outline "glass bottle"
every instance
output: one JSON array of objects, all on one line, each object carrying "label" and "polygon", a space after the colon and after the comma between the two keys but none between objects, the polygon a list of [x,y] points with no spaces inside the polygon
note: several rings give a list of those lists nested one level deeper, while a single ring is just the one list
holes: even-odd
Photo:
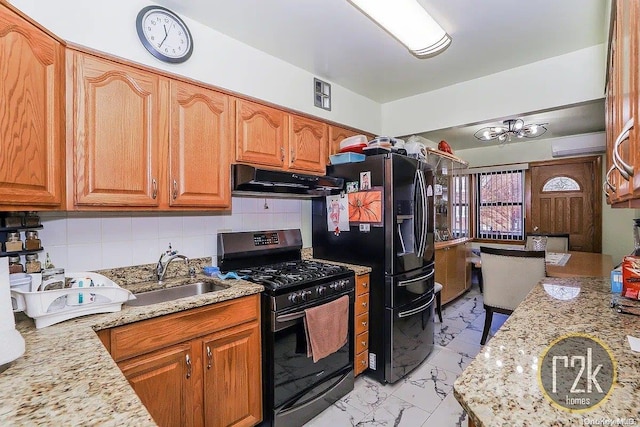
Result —
[{"label": "glass bottle", "polygon": [[38,236],[38,232],[36,231],[30,230],[25,232],[25,249],[28,250],[37,250],[41,249],[41,241]]},{"label": "glass bottle", "polygon": [[23,250],[23,244],[20,238],[20,232],[7,232],[7,239],[5,244],[5,248],[6,252],[14,252]]}]

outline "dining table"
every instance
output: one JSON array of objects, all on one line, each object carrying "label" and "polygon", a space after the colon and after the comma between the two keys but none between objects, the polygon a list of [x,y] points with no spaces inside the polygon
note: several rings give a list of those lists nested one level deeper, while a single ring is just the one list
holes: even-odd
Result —
[{"label": "dining table", "polygon": [[[570,251],[566,253],[570,256],[562,265],[551,262],[547,262],[546,266],[547,276],[560,278],[577,277],[594,277],[609,278],[613,267],[613,261],[611,255],[598,253]],[[553,258],[548,255],[547,258]]]}]

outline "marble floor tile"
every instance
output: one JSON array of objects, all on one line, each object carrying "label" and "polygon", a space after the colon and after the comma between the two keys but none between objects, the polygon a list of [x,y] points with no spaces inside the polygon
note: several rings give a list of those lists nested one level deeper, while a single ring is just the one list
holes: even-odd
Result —
[{"label": "marble floor tile", "polygon": [[459,404],[452,393],[450,393],[429,417],[426,422],[421,426],[426,427],[440,426],[444,427],[467,427],[468,423],[468,416]]},{"label": "marble floor tile", "polygon": [[376,408],[370,413],[365,416],[356,426],[386,426],[409,427],[420,426],[424,424],[430,413],[406,401],[391,395],[386,400],[383,405]]},{"label": "marble floor tile", "polygon": [[467,356],[473,358],[480,352],[482,346],[480,344],[479,340],[475,343],[469,342],[464,339],[462,339],[458,336],[451,341],[447,346],[447,349],[454,351]]},{"label": "marble floor tile", "polygon": [[344,426],[356,426],[364,418],[366,414],[360,410],[352,407],[346,404],[342,401],[338,401],[333,405],[304,425],[309,427]]},{"label": "marble floor tile", "polygon": [[465,354],[463,354],[453,350],[446,348],[429,360],[429,364],[456,374],[460,374],[471,362],[475,358]]},{"label": "marble floor tile", "polygon": [[455,373],[446,370],[429,364],[423,364],[420,368],[413,372],[409,377],[392,395],[404,400],[428,412],[433,412],[437,406],[441,403],[452,390],[454,382],[457,376]]},{"label": "marble floor tile", "polygon": [[376,381],[365,376],[359,376],[356,381],[353,391],[345,396],[340,401],[351,407],[356,409],[366,414],[384,403],[385,401],[401,383],[383,385]]}]

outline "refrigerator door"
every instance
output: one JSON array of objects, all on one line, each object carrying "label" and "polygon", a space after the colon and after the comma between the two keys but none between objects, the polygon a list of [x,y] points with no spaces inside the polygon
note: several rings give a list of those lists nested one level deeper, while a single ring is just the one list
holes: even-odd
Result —
[{"label": "refrigerator door", "polygon": [[429,293],[422,298],[409,305],[396,308],[385,308],[385,315],[386,323],[390,324],[391,342],[387,349],[388,353],[385,358],[385,381],[391,383],[398,381],[422,363],[428,356],[434,348],[434,305],[435,297],[433,293]]},{"label": "refrigerator door", "polygon": [[433,293],[435,276],[434,263],[428,266],[411,272],[393,276],[389,275],[385,277],[385,307],[398,307],[413,303],[428,294]]}]

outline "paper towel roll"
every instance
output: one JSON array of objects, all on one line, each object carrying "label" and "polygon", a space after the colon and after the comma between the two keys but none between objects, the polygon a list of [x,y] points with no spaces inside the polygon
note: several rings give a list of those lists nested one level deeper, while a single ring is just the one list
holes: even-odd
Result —
[{"label": "paper towel roll", "polygon": [[11,302],[8,258],[3,256],[0,260],[0,343],[3,343],[0,347],[0,366],[9,363],[24,354],[25,348],[25,343],[23,338],[19,332],[15,329],[15,320]]}]

